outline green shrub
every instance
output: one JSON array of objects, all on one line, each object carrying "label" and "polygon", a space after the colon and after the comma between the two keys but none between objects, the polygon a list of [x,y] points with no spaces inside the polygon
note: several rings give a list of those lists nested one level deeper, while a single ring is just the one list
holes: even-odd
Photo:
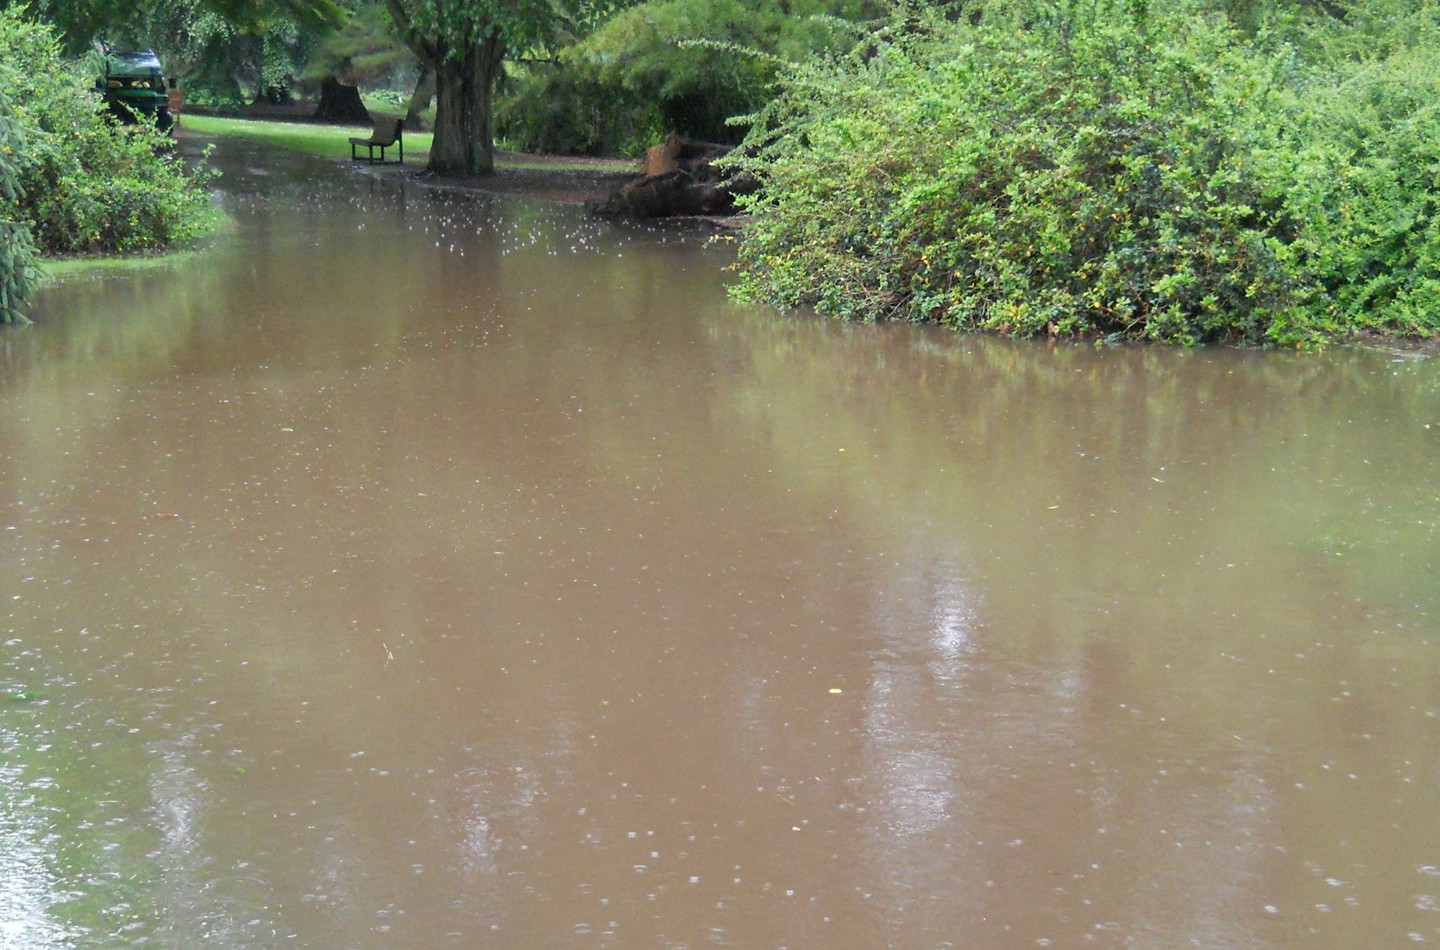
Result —
[{"label": "green shrub", "polygon": [[1185,31],[1164,30],[1102,5],[1069,14],[1036,8],[1012,19],[988,14],[979,24],[907,17],[855,57],[810,68],[764,116],[771,137],[747,163],[765,185],[752,209],[762,214],[742,247],[746,292],[787,304],[812,303],[825,313],[864,319],[901,316],[1016,334],[1117,334],[1161,340],[1255,339],[1264,333],[1271,315],[1288,303],[1292,288],[1264,240],[1264,183],[1245,159],[1242,138],[1253,120],[1245,97],[1264,81],[1263,66],[1244,56],[1224,20],[1197,16]]},{"label": "green shrub", "polygon": [[53,32],[47,27],[24,20],[14,8],[0,9],[0,62],[25,63],[25,71],[15,70],[9,87],[15,119],[26,137],[19,158],[17,217],[26,222],[41,253],[121,253],[162,249],[195,237],[214,225],[215,214],[204,186],[207,176],[203,172],[189,171],[171,153],[170,140],[150,127],[117,125],[103,114],[89,76],[61,58]]},{"label": "green shrub", "polygon": [[[1431,73],[1440,44],[1429,38],[1423,51],[1394,41],[1386,58],[1320,66],[1300,60],[1294,47],[1241,35],[1224,17],[1180,2],[1154,13],[1142,2],[1036,2],[993,4],[971,18],[901,12],[846,57],[812,62],[783,83],[778,98],[761,111],[738,166],[759,176],[764,190],[749,202],[756,218],[740,248],[740,294],[858,320],[897,317],[1007,333],[1134,338],[1170,342],[1301,343],[1359,327],[1431,333],[1440,323],[1425,301],[1434,299],[1440,254],[1435,221],[1440,85]],[[1433,36],[1410,26],[1405,36]]]},{"label": "green shrub", "polygon": [[1286,264],[1306,286],[1304,315],[1319,326],[1421,335],[1440,331],[1440,71],[1440,43],[1432,39],[1426,45],[1398,49],[1383,58],[1345,61],[1332,66],[1296,92],[1294,131],[1287,143],[1286,204],[1298,228],[1281,249]]}]

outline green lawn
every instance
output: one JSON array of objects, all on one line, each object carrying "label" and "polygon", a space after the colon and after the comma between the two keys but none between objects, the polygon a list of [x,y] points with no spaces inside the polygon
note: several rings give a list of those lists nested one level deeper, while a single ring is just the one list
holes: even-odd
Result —
[{"label": "green lawn", "polygon": [[[369,135],[370,127],[340,126],[213,117],[185,113],[181,121],[181,129],[208,135],[235,135],[295,150],[337,159],[350,159],[349,138]],[[638,164],[627,160],[614,161],[546,159],[512,155],[497,155],[497,165],[502,168],[551,170],[556,171],[593,171],[604,168],[631,170]],[[422,165],[427,160],[433,137],[430,133],[404,133],[405,159]],[[387,159],[396,153],[387,150]]]},{"label": "green lawn", "polygon": [[[337,159],[348,159],[351,154],[348,138],[368,136],[370,127],[335,126],[300,123],[223,118],[188,114],[182,116],[181,127],[186,130],[209,135],[232,135],[264,142],[285,148]],[[422,162],[427,158],[433,136],[428,133],[405,133],[404,139],[406,158]],[[387,150],[387,157],[393,156],[395,152]]]},{"label": "green lawn", "polygon": [[190,249],[182,249],[159,253],[128,256],[105,256],[101,257],[81,256],[42,259],[40,266],[42,281],[49,282],[87,275],[96,271],[138,271],[173,265],[188,258],[194,257],[200,252]]}]

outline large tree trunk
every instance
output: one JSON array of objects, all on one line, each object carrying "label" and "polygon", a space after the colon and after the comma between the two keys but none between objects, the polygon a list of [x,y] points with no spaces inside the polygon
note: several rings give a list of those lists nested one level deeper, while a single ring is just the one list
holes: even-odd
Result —
[{"label": "large tree trunk", "polygon": [[435,73],[432,64],[422,62],[413,94],[408,103],[406,118],[406,127],[412,130],[422,129],[421,115],[429,106],[436,93]]},{"label": "large tree trunk", "polygon": [[482,40],[464,45],[453,51],[437,43],[437,55],[432,63],[436,81],[436,113],[434,135],[428,168],[437,174],[471,176],[489,175],[494,169],[493,142],[493,96],[505,53],[505,44],[493,29]]}]

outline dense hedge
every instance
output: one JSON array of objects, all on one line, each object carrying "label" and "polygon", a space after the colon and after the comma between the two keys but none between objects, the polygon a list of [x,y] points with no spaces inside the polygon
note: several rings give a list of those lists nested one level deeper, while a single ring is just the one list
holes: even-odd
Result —
[{"label": "dense hedge", "polygon": [[106,116],[92,87],[93,78],[62,58],[51,28],[25,20],[15,7],[0,9],[0,62],[25,65],[23,69],[13,68],[7,86],[15,123],[24,136],[24,146],[15,152],[18,195],[13,210],[27,225],[41,253],[122,253],[163,249],[196,236],[212,226],[215,218],[202,172],[188,171],[170,151],[168,138],[149,128],[117,125]]},{"label": "dense hedge", "polygon": [[1385,16],[1337,20],[1326,15],[1249,35],[1201,3],[1087,2],[1012,2],[969,6],[966,17],[906,7],[844,57],[813,61],[791,75],[758,120],[740,165],[760,177],[765,188],[750,204],[757,217],[741,246],[742,294],[787,306],[813,305],[823,313],[862,319],[897,317],[1021,335],[1082,335],[1179,342],[1298,343],[1359,327],[1429,334],[1439,328],[1440,231],[1435,214],[1440,185],[1440,37],[1434,0],[1388,8]]}]

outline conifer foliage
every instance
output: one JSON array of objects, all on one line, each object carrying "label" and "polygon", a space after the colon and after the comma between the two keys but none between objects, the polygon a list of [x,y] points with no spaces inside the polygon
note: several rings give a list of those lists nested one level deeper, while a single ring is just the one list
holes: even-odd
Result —
[{"label": "conifer foliage", "polygon": [[5,89],[14,71],[0,62],[0,324],[21,320],[20,307],[32,288],[35,256],[29,229],[19,218],[15,203],[20,196],[20,157],[23,153],[24,140]]}]

